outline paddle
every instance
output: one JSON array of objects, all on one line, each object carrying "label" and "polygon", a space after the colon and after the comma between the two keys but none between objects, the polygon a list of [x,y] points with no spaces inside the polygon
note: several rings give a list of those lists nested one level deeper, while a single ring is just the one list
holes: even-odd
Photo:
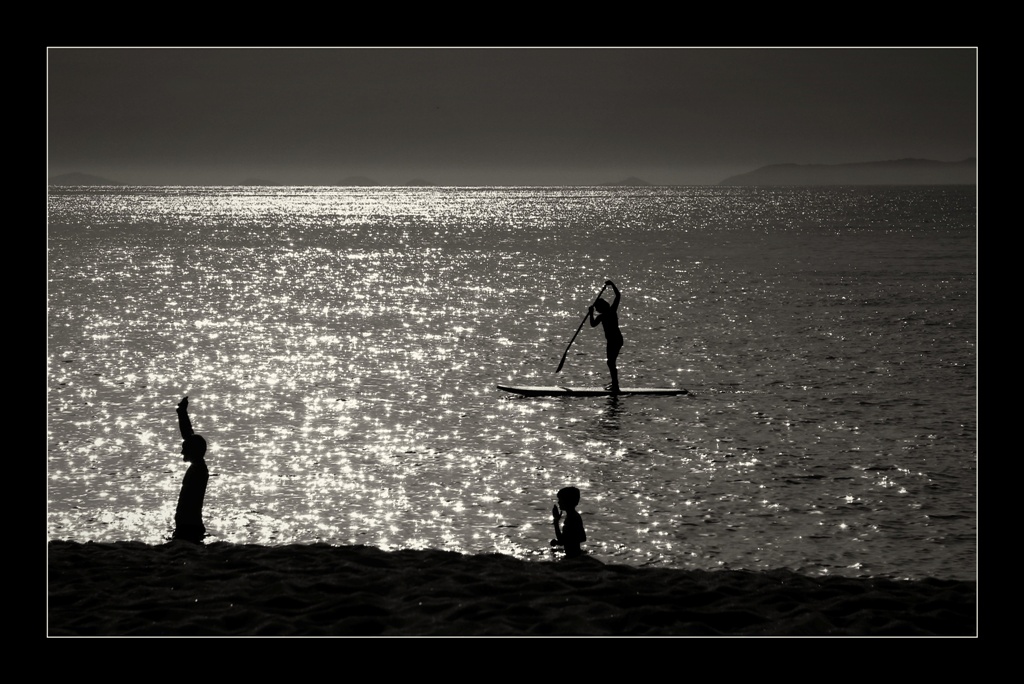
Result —
[{"label": "paddle", "polygon": [[[556,370],[556,373],[560,372],[566,360],[567,354],[573,343],[583,326],[587,321],[589,317],[589,308],[587,313],[583,318],[574,334],[570,340],[568,346],[563,354]],[[602,288],[595,299],[595,301],[600,298],[607,286],[607,282]]]}]

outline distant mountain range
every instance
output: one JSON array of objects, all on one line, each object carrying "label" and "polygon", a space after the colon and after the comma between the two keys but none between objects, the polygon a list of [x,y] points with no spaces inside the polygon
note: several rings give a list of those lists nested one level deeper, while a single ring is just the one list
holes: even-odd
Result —
[{"label": "distant mountain range", "polygon": [[830,165],[813,164],[809,165],[787,164],[769,165],[748,173],[733,176],[722,181],[718,185],[740,186],[781,185],[883,185],[901,184],[918,185],[975,184],[977,173],[976,158],[969,158],[958,162],[944,162],[920,159],[911,159]]},{"label": "distant mountain range", "polygon": [[[896,184],[919,185],[977,184],[977,165],[975,157],[957,162],[944,162],[921,159],[910,159],[829,165],[819,164],[779,164],[766,166],[750,172],[730,177],[720,181],[717,185],[732,186],[794,185],[892,185]],[[68,173],[50,177],[49,184],[53,186],[120,186],[125,184],[94,175],[81,173]],[[381,186],[377,181],[363,176],[351,176],[334,185],[346,187]],[[604,183],[605,186],[650,186],[650,182],[634,177],[630,177],[617,182]],[[253,186],[277,186],[281,183],[259,178],[248,178],[240,185]],[[435,186],[432,182],[419,178],[408,181],[405,186]]]}]

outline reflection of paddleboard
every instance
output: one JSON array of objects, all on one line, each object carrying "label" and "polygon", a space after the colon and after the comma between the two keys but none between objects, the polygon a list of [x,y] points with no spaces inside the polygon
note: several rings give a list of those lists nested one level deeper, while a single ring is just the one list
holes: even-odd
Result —
[{"label": "reflection of paddleboard", "polygon": [[[533,397],[552,396],[611,396],[617,394],[602,387],[537,386],[508,386],[498,384],[497,389],[516,394]],[[688,394],[687,389],[663,387],[648,388],[634,387],[621,387],[617,395],[654,395],[671,396]]]}]

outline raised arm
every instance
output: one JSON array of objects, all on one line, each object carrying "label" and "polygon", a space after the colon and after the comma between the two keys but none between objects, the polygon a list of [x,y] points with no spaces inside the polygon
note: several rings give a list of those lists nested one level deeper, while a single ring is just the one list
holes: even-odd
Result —
[{"label": "raised arm", "polygon": [[606,280],[606,285],[611,287],[615,294],[613,301],[611,305],[611,310],[616,311],[619,305],[620,301],[620,292],[616,285],[610,280]]},{"label": "raised arm", "polygon": [[560,545],[564,544],[559,523],[561,512],[556,504],[552,510],[554,532],[555,532],[556,539],[552,540],[552,544],[556,544]]},{"label": "raised arm", "polygon": [[188,398],[186,395],[177,406],[177,413],[179,421],[179,427],[183,439],[186,439],[194,434],[190,419],[187,412],[188,402]]}]

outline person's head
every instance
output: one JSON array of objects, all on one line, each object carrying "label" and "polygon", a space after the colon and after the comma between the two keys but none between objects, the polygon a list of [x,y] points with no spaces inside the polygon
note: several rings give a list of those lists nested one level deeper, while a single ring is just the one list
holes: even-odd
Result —
[{"label": "person's head", "polygon": [[574,509],[579,504],[580,498],[580,490],[575,487],[566,487],[558,491],[557,496],[560,507],[564,509]]},{"label": "person's head", "polygon": [[610,307],[609,303],[603,298],[599,298],[595,301],[594,305],[597,310],[602,313],[607,311]]},{"label": "person's head", "polygon": [[206,452],[207,446],[205,439],[201,435],[193,434],[186,438],[183,442],[181,451],[184,461],[200,460],[204,458]]}]

